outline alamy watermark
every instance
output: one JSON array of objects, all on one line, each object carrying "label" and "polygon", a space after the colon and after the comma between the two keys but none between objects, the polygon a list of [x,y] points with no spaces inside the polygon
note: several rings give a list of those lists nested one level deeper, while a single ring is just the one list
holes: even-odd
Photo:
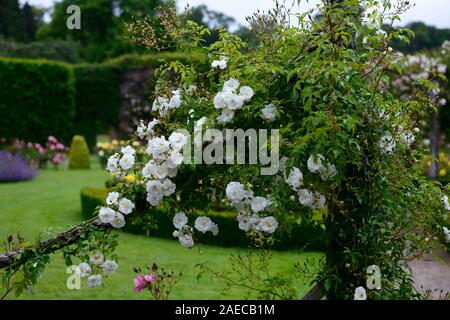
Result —
[{"label": "alamy watermark", "polygon": [[265,129],[225,129],[221,130],[212,128],[209,128],[203,131],[201,126],[196,126],[193,138],[188,130],[176,130],[177,133],[181,133],[187,138],[187,142],[183,148],[183,163],[188,164],[245,164],[254,165],[258,164],[262,166],[260,170],[261,175],[274,175],[279,171],[280,161],[279,147],[280,139],[279,129],[270,129],[270,144],[269,141],[269,130]]},{"label": "alamy watermark", "polygon": [[71,15],[66,19],[66,25],[69,30],[80,30],[81,28],[81,10],[79,6],[75,5],[71,5],[66,9],[66,13]]}]

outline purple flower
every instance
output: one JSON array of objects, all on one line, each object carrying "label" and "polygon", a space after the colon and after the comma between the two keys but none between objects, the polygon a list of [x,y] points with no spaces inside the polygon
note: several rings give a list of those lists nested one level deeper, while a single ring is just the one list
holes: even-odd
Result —
[{"label": "purple flower", "polygon": [[19,181],[29,180],[33,178],[37,174],[37,170],[29,167],[26,161],[18,154],[12,154],[6,151],[0,151],[0,181],[6,182]]}]

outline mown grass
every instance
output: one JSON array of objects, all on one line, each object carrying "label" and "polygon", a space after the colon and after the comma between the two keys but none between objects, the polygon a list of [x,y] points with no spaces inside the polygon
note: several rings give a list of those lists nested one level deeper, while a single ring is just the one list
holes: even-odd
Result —
[{"label": "mown grass", "polygon": [[[69,290],[66,286],[67,274],[61,253],[52,254],[50,263],[32,293],[28,292],[18,298],[23,299],[147,299],[146,294],[132,292],[132,281],[134,277],[133,267],[149,264],[154,261],[165,268],[183,272],[183,276],[172,292],[171,299],[241,299],[246,297],[246,289],[234,288],[223,295],[220,290],[225,285],[223,281],[206,276],[197,281],[198,269],[194,267],[199,263],[207,262],[210,267],[220,271],[229,268],[229,255],[239,253],[244,253],[245,249],[224,248],[202,245],[202,250],[195,249],[189,250],[181,247],[177,241],[120,233],[117,252],[120,256],[119,269],[114,275],[105,280],[106,287],[89,289],[83,281],[81,290]],[[34,239],[47,236],[49,229],[51,233],[61,231],[64,227],[81,222],[79,191],[86,186],[101,187],[108,176],[96,163],[92,170],[68,171],[64,169],[41,171],[33,181],[16,183],[0,184],[0,242],[10,233],[14,234],[20,232],[26,239]],[[273,272],[287,271],[295,262],[301,262],[308,258],[319,258],[321,253],[275,252],[270,267]],[[296,281],[296,286],[300,295],[308,290],[300,276]],[[14,298],[13,294],[8,298]]]}]

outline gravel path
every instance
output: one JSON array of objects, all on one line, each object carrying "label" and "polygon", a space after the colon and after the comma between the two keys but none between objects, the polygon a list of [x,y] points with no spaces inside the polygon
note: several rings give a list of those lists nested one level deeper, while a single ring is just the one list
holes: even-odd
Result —
[{"label": "gravel path", "polygon": [[433,294],[433,299],[439,299],[441,289],[444,294],[450,292],[450,254],[444,250],[438,249],[434,253],[443,259],[439,261],[431,255],[425,255],[422,259],[410,262],[410,264],[415,282],[415,288],[423,292],[426,289],[438,289]]}]

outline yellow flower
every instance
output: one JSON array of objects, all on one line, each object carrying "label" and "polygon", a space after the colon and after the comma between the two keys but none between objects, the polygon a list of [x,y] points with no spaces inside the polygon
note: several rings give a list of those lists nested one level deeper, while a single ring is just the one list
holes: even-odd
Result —
[{"label": "yellow flower", "polygon": [[439,155],[439,160],[441,161],[445,161],[446,159],[446,155],[442,152],[440,152]]},{"label": "yellow flower", "polygon": [[112,145],[119,145],[119,141],[117,140],[112,140]]},{"label": "yellow flower", "polygon": [[137,147],[140,146],[140,142],[138,141],[133,141],[132,144],[133,147]]},{"label": "yellow flower", "polygon": [[447,170],[445,169],[440,169],[439,174],[442,178],[443,177],[447,175]]},{"label": "yellow flower", "polygon": [[132,184],[130,183],[134,183],[136,181],[136,177],[135,174],[130,174],[126,176],[125,179],[126,182]]}]

